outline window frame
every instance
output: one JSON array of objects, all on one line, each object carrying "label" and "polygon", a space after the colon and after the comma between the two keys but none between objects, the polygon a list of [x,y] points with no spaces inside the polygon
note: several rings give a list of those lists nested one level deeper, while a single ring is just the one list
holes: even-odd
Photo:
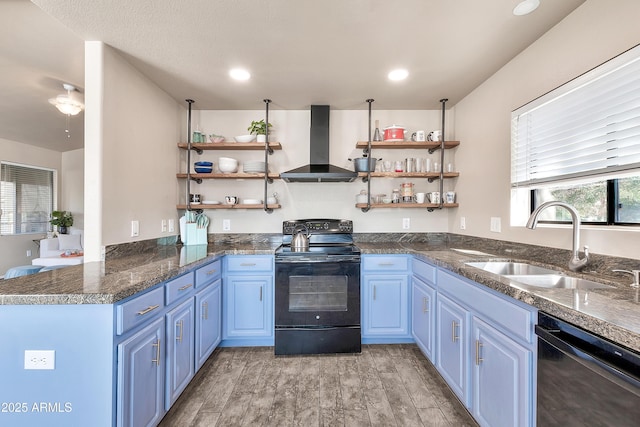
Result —
[{"label": "window frame", "polygon": [[[52,174],[51,178],[51,199],[50,201],[51,211],[57,210],[58,188],[58,170],[54,168],[40,166],[8,161],[0,161],[0,172],[3,165],[50,172]],[[36,231],[20,232],[20,228],[17,224],[21,224],[18,219],[19,206],[16,201],[14,214],[13,233],[2,233],[0,228],[0,237],[35,235],[40,235],[52,231],[53,227],[49,221],[45,227],[45,231]],[[0,215],[2,215],[2,210],[5,208],[0,204]],[[51,212],[49,212],[49,217],[48,222],[51,217]],[[0,181],[3,178],[0,174]],[[7,181],[10,182],[17,182],[15,181]]]}]

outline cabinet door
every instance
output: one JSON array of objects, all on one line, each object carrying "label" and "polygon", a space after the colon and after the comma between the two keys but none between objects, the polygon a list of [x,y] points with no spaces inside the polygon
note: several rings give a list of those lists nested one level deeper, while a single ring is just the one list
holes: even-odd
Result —
[{"label": "cabinet door", "polygon": [[196,358],[196,370],[199,369],[214,350],[221,340],[221,279],[218,279],[211,285],[207,287],[196,295],[196,346],[195,350]]},{"label": "cabinet door", "polygon": [[118,426],[125,427],[153,426],[157,424],[165,412],[163,403],[165,370],[164,371],[165,325],[164,317],[160,317],[149,325],[118,345],[118,393],[117,412]]},{"label": "cabinet door", "polygon": [[533,414],[532,414],[531,377],[533,358],[533,352],[520,345],[480,319],[473,317],[473,324],[473,373],[473,402],[472,413],[476,420],[483,426],[525,426],[532,425]]},{"label": "cabinet door", "polygon": [[363,290],[363,322],[362,327],[363,337],[410,337],[409,326],[408,299],[408,275],[365,275]]},{"label": "cabinet door", "polygon": [[437,321],[438,325],[436,366],[451,388],[466,406],[470,406],[468,379],[468,360],[467,356],[469,317],[468,312],[459,305],[441,294],[439,294],[437,301]]},{"label": "cabinet door", "polygon": [[223,284],[224,290],[223,295],[225,302],[224,308],[225,309],[223,339],[232,338],[265,337],[273,336],[273,304],[272,300],[273,276],[254,275],[229,275]]},{"label": "cabinet door", "polygon": [[168,410],[191,380],[195,372],[195,355],[194,350],[195,346],[194,323],[194,298],[191,297],[166,314],[167,336],[167,378],[166,409]]},{"label": "cabinet door", "polygon": [[416,342],[428,359],[435,363],[434,345],[435,341],[436,291],[414,275],[412,281],[412,334]]}]

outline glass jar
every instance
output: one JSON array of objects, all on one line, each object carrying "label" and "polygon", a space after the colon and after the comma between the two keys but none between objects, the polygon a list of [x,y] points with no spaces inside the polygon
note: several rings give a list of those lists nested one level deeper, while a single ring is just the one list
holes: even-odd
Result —
[{"label": "glass jar", "polygon": [[399,189],[393,189],[391,197],[391,202],[394,203],[400,203],[401,198],[400,191]]},{"label": "glass jar", "polygon": [[410,182],[406,182],[401,184],[401,202],[406,203],[410,203],[414,201],[413,196],[414,198],[414,184]]}]

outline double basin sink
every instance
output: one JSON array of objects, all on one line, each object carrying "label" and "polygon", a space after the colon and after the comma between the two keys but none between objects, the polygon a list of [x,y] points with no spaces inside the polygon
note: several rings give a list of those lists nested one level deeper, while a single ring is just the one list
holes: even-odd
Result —
[{"label": "double basin sink", "polygon": [[509,280],[511,285],[515,287],[557,289],[577,289],[582,290],[611,288],[611,286],[595,282],[585,279],[566,276],[555,270],[521,262],[486,261],[488,262],[467,262],[466,265],[499,275]]}]

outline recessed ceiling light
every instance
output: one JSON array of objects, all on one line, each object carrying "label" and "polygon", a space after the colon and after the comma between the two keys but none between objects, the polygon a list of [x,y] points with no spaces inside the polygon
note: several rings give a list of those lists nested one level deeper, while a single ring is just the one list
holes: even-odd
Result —
[{"label": "recessed ceiling light", "polygon": [[230,77],[234,79],[235,80],[246,80],[250,79],[251,75],[250,74],[247,70],[238,68],[234,68],[236,69],[231,69],[229,73]]},{"label": "recessed ceiling light", "polygon": [[389,71],[388,77],[390,80],[397,81],[406,79],[408,77],[409,73],[406,69],[397,69],[390,72]]},{"label": "recessed ceiling light", "polygon": [[530,13],[537,9],[540,4],[540,0],[522,0],[513,10],[513,14],[517,16],[525,15]]}]

